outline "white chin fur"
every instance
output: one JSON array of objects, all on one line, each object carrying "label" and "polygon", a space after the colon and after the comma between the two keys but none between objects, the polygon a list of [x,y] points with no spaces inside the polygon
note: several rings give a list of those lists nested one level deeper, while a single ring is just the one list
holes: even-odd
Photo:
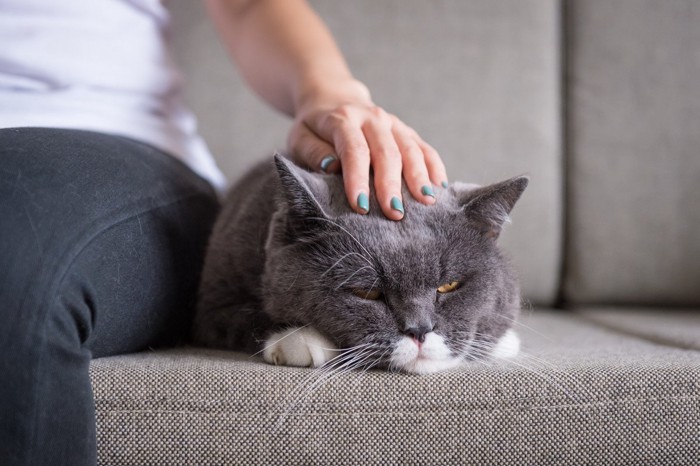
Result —
[{"label": "white chin fur", "polygon": [[520,340],[514,330],[509,329],[501,338],[496,345],[491,354],[494,358],[501,359],[505,359],[514,357],[518,355],[520,348]]},{"label": "white chin fur", "polygon": [[391,355],[390,361],[391,367],[397,368],[406,372],[418,374],[428,374],[444,370],[455,367],[461,363],[461,358],[452,356],[450,351],[445,344],[443,337],[433,332],[427,334],[420,350],[411,337],[404,337],[399,340]]},{"label": "white chin fur", "polygon": [[305,367],[319,367],[335,357],[339,354],[335,345],[315,329],[311,327],[297,327],[274,333],[266,340],[263,355],[264,360],[270,364]]}]

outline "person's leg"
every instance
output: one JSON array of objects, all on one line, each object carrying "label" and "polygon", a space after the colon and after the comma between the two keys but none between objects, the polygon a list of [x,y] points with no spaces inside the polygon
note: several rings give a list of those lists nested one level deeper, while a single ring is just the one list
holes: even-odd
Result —
[{"label": "person's leg", "polygon": [[88,371],[90,358],[145,349],[154,345],[170,343],[185,335],[189,326],[204,247],[219,204],[210,186],[176,159],[140,143],[122,138],[81,131],[30,128],[0,130],[0,464],[93,464],[96,460],[94,405]]}]

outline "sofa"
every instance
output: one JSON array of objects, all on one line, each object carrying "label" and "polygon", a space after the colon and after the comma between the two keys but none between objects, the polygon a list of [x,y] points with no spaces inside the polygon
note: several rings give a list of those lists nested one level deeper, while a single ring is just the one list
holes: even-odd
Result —
[{"label": "sofa", "polygon": [[[325,378],[313,369],[269,366],[259,356],[189,347],[156,350],[93,360],[91,370],[97,414],[98,454],[100,464],[505,464],[700,465],[700,26],[700,4],[695,0],[316,0],[311,2],[333,31],[356,76],[368,84],[376,102],[400,116],[440,151],[452,180],[486,183],[527,172],[531,184],[512,214],[512,222],[499,240],[520,273],[524,311],[515,327],[522,340],[521,355],[512,360],[471,362],[455,370],[424,376],[368,370]],[[174,56],[184,71],[189,103],[198,115],[200,130],[232,182],[253,162],[283,147],[290,121],[267,108],[242,85],[198,2],[172,1]]]}]

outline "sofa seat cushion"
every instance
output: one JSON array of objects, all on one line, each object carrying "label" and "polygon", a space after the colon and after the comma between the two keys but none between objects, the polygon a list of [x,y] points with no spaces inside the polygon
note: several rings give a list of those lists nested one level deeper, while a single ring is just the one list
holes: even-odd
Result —
[{"label": "sofa seat cushion", "polygon": [[577,464],[692,464],[700,455],[700,352],[657,343],[600,325],[574,313],[539,310],[523,317],[518,327],[523,343],[522,355],[511,361],[470,363],[451,371],[422,377],[381,371],[335,373],[265,365],[259,358],[237,353],[187,348],[96,359],[91,366],[97,412],[99,461],[105,464]]},{"label": "sofa seat cushion", "polygon": [[689,310],[682,310],[670,308],[661,308],[633,309],[609,307],[584,307],[575,310],[578,314],[587,319],[614,330],[661,344],[700,351],[700,312]]}]

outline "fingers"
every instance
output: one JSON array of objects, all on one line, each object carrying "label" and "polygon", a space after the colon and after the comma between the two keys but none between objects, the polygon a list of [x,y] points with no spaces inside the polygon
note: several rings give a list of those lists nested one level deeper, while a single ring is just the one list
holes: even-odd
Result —
[{"label": "fingers", "polygon": [[291,150],[292,157],[297,164],[308,168],[315,171],[320,171],[326,173],[334,173],[339,171],[341,166],[334,147],[320,138],[302,122],[295,124],[290,132],[288,140],[288,146]]},{"label": "fingers", "polygon": [[370,166],[374,172],[374,186],[379,206],[386,217],[393,220],[401,220],[404,216],[404,204],[401,193],[402,177],[412,196],[423,204],[430,205],[435,203],[435,187],[447,187],[446,170],[436,150],[421,139],[416,132],[394,116],[387,114],[382,108],[352,105],[342,105],[334,110],[315,113],[298,120],[290,133],[289,144],[297,161],[313,170],[329,173],[338,172],[342,168],[346,196],[352,209],[361,214],[369,212],[369,182]]},{"label": "fingers", "polygon": [[426,166],[431,180],[434,185],[444,188],[448,188],[448,178],[446,173],[446,169],[437,151],[431,146],[423,141],[422,139],[418,138],[417,143],[423,153]]},{"label": "fingers", "polygon": [[370,148],[364,135],[359,127],[348,122],[343,122],[337,126],[333,134],[334,143],[341,158],[344,185],[347,198],[350,205],[355,211],[361,214],[369,213],[369,192]]},{"label": "fingers", "polygon": [[403,199],[401,194],[402,162],[402,155],[391,131],[391,122],[387,115],[382,115],[380,109],[375,119],[369,120],[364,124],[362,129],[368,143],[371,155],[371,164],[374,170],[374,183],[378,201],[385,216],[393,220],[400,220],[404,215]]},{"label": "fingers", "polygon": [[387,114],[377,107],[374,114],[378,117],[366,123],[363,128],[371,153],[371,164],[374,170],[374,182],[378,200],[384,214],[390,219],[399,220],[404,216],[403,200],[401,194],[401,178],[403,177],[410,192],[415,199],[427,205],[433,205],[436,201],[434,186],[447,187],[447,178],[445,168],[437,152],[419,137],[416,132],[395,117]]},{"label": "fingers", "polygon": [[392,131],[401,153],[403,164],[403,175],[407,186],[413,197],[417,200],[427,205],[434,204],[436,200],[432,182],[426,163],[425,155],[414,136],[409,128],[398,120],[394,125]]}]

